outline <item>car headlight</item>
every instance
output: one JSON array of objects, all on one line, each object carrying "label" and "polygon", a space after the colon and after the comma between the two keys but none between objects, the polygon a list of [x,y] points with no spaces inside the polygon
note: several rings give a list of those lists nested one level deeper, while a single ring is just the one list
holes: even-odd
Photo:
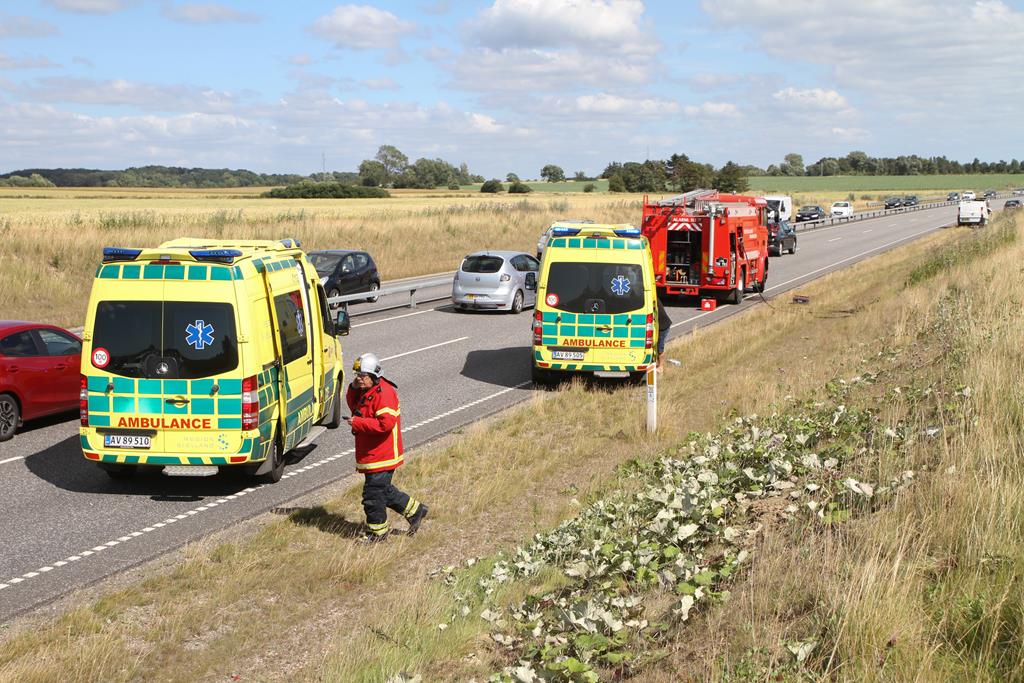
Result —
[{"label": "car headlight", "polygon": [[325,277],[320,278],[319,282],[321,286],[326,286],[327,282],[329,278],[328,276],[323,276]]}]

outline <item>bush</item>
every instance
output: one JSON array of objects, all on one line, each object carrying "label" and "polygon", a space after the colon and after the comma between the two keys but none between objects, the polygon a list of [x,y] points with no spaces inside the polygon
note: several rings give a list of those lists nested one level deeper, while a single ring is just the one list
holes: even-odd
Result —
[{"label": "bush", "polygon": [[452,182],[448,184],[448,189],[451,190],[460,190],[461,186],[456,182]]},{"label": "bush", "polygon": [[627,191],[624,179],[618,174],[614,174],[609,180],[609,192],[613,192],[618,193]]},{"label": "bush", "polygon": [[851,192],[851,193],[848,194],[847,199],[847,200],[851,202],[855,200],[855,194]]},{"label": "bush", "polygon": [[586,193],[590,193],[596,191],[596,187],[594,183],[587,183],[583,188],[582,192]]},{"label": "bush", "polygon": [[524,183],[517,180],[511,183],[508,189],[509,194],[516,193],[525,194],[531,192],[532,188]]},{"label": "bush", "polygon": [[317,182],[305,180],[282,188],[275,188],[262,194],[261,197],[278,198],[387,198],[391,195],[383,188],[342,184],[338,182]]},{"label": "bush", "polygon": [[504,187],[500,181],[496,179],[492,179],[483,183],[480,191],[483,193],[497,193],[503,191]]}]

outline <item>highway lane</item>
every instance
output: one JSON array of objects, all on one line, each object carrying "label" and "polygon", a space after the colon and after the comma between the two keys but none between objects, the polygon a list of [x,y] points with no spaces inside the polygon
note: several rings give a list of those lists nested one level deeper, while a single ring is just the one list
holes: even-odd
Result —
[{"label": "highway lane", "polygon": [[[54,420],[31,428],[0,448],[0,495],[5,500],[0,573],[0,622],[67,592],[153,558],[237,522],[250,518],[352,474],[352,436],[344,429],[325,432],[290,465],[281,483],[258,487],[227,473],[203,479],[166,477],[158,473],[142,474],[133,481],[115,482],[82,457],[77,443],[77,420]],[[447,304],[411,311],[407,309],[356,317],[351,336],[344,341],[347,361],[368,350],[384,358],[385,374],[399,383],[407,447],[413,450],[431,440],[531,396],[529,377],[530,313],[515,316],[498,313],[456,313]],[[771,296],[952,223],[956,207],[945,207],[799,233],[799,253],[771,259],[767,294]],[[683,305],[671,306],[672,338],[736,312],[737,307],[724,306],[708,314]],[[749,295],[739,309],[761,304],[759,297]],[[353,508],[349,518],[359,522],[362,511]]]}]

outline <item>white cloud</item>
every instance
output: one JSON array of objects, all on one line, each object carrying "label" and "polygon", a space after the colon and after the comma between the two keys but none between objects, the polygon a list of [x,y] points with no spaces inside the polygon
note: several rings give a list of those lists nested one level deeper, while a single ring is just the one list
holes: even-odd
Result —
[{"label": "white cloud", "polygon": [[152,84],[118,79],[103,81],[92,79],[62,76],[43,78],[15,88],[22,101],[38,103],[67,103],[106,106],[126,106],[148,111],[222,113],[232,110],[239,102],[238,96],[232,93],[193,86],[173,86]]},{"label": "white cloud", "polygon": [[469,113],[468,119],[473,129],[485,133],[498,133],[504,131],[505,127],[501,125],[492,117],[486,115],[475,113]]},{"label": "white cloud", "polygon": [[826,90],[818,88],[799,90],[791,86],[773,93],[772,97],[778,104],[796,106],[802,108],[833,111],[847,109],[848,105],[844,97],[834,90]]},{"label": "white cloud", "polygon": [[696,117],[716,119],[724,118],[729,119],[740,117],[740,112],[737,106],[731,103],[719,102],[705,102],[698,106],[691,105],[684,107],[684,113],[690,117]]},{"label": "white cloud", "polygon": [[373,90],[398,90],[399,86],[394,80],[389,77],[381,77],[383,78],[372,79],[368,79],[361,81],[361,85],[366,88]]},{"label": "white cloud", "polygon": [[872,136],[868,130],[861,128],[854,128],[832,127],[830,130],[831,135],[846,142],[860,142],[868,139]]},{"label": "white cloud", "polygon": [[109,14],[124,10],[135,4],[135,0],[44,0],[45,3],[59,10],[70,12],[88,14]]},{"label": "white cloud", "polygon": [[336,47],[356,49],[397,48],[401,38],[415,31],[415,24],[400,19],[392,13],[375,7],[363,5],[340,5],[330,13],[317,19],[308,29],[315,35],[333,43]]},{"label": "white cloud", "polygon": [[240,11],[228,6],[216,3],[186,3],[178,5],[165,5],[163,9],[163,15],[169,19],[177,22],[198,25],[225,23],[255,23],[261,20],[260,16],[252,13]]},{"label": "white cloud", "polygon": [[27,38],[53,36],[58,33],[56,27],[45,21],[25,16],[12,15],[0,12],[0,38]]},{"label": "white cloud", "polygon": [[575,102],[578,112],[590,113],[635,116],[665,116],[679,112],[680,107],[677,103],[666,100],[654,98],[630,98],[604,93],[599,93],[594,95],[584,95],[577,97]]},{"label": "white cloud", "polygon": [[15,58],[0,52],[0,69],[26,69],[49,68],[61,66],[53,62],[44,56]]},{"label": "white cloud", "polygon": [[289,64],[296,66],[305,66],[311,64],[313,60],[308,53],[302,53],[289,56],[288,60]]}]

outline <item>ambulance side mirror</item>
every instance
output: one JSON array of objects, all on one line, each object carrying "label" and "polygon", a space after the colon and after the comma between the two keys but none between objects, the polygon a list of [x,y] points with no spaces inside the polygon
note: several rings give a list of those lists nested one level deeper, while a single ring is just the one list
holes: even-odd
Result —
[{"label": "ambulance side mirror", "polygon": [[334,336],[347,336],[350,331],[350,320],[348,310],[338,310],[335,322]]},{"label": "ambulance side mirror", "polygon": [[536,291],[537,287],[537,277],[535,272],[528,272],[525,277],[525,286],[527,290],[532,291]]}]

